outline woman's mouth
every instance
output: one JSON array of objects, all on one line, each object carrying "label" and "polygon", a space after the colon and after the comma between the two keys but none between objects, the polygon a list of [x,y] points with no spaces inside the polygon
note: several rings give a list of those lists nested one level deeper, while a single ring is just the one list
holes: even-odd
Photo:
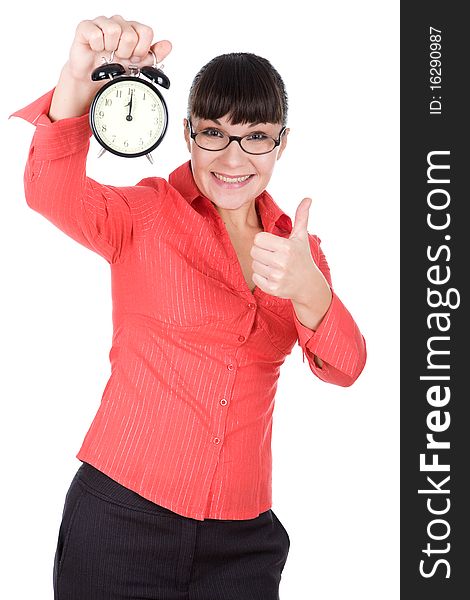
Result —
[{"label": "woman's mouth", "polygon": [[241,187],[245,185],[250,181],[254,174],[240,175],[229,175],[216,172],[211,172],[211,174],[218,185],[227,188],[237,188]]}]

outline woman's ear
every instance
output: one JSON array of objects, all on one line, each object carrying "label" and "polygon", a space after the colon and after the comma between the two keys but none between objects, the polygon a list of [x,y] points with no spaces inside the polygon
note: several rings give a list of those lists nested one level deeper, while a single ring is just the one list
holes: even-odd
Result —
[{"label": "woman's ear", "polygon": [[184,136],[187,146],[189,152],[191,153],[191,145],[190,141],[191,141],[190,135],[189,124],[188,120],[185,118],[183,119],[184,131]]},{"label": "woman's ear", "polygon": [[279,146],[279,150],[277,156],[277,161],[280,158],[287,144],[287,138],[289,131],[290,133],[290,128],[287,128],[283,134],[280,145]]}]

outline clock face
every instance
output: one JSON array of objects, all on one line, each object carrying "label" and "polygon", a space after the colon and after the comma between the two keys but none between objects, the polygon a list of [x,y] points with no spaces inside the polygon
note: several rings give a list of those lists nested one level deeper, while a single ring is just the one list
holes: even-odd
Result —
[{"label": "clock face", "polygon": [[162,140],[167,128],[168,118],[166,107],[163,98],[155,87],[149,83],[136,77],[119,77],[104,85],[97,94],[90,108],[90,123],[94,134],[103,147],[117,155],[129,157],[141,156],[153,150]]}]

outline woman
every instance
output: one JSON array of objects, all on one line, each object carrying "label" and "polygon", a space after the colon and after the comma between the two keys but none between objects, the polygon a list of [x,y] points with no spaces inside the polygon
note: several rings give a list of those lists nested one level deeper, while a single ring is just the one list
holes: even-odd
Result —
[{"label": "woman", "polygon": [[293,223],[265,190],[272,173],[287,144],[287,97],[281,77],[267,60],[246,52],[218,56],[200,70],[191,87],[184,135],[191,158],[166,179],[151,177],[130,188],[103,185],[85,176],[90,134],[88,111],[92,99],[103,82],[91,82],[90,73],[109,51],[124,65],[151,63],[150,50],[162,61],[172,49],[168,41],[153,42],[153,31],[145,25],[115,16],[81,22],[56,88],[15,114],[37,125],[25,172],[26,202],[72,238],[107,259],[112,270],[114,340],[110,353],[112,371],[96,415],[76,456],[82,462],[67,492],[54,563],[55,599],[177,599],[274,600],[279,598],[279,584],[290,546],[287,532],[271,508],[271,444],[272,414],[280,367],[297,341],[312,372],[323,381],[343,386],[352,385],[362,371],[366,358],[365,341],[353,319],[332,288],[329,270],[317,236],[307,233],[309,198],[301,200]]}]

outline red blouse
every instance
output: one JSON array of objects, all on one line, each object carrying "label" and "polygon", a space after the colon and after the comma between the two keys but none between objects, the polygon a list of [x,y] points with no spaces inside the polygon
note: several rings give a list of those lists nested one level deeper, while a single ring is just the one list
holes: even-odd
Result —
[{"label": "red blouse", "polygon": [[[251,519],[272,507],[272,416],[280,367],[297,341],[313,374],[325,382],[349,387],[360,375],[366,360],[366,344],[353,318],[334,292],[330,307],[316,332],[306,327],[297,318],[291,301],[267,294],[257,287],[251,293],[224,223],[213,204],[199,192],[192,176],[190,160],[178,168],[166,180],[158,177],[146,178],[135,186],[119,187],[101,184],[85,176],[90,134],[88,115],[51,122],[48,115],[53,90],[15,114],[36,125],[24,175],[26,203],[76,241],[102,256],[111,266],[113,312],[113,337],[110,352],[111,373],[96,414],[76,456],[144,497],[175,512],[196,519]],[[265,231],[287,238],[292,230],[292,220],[277,205],[266,190],[255,201]],[[331,286],[330,272],[317,236],[309,234],[312,257]],[[321,369],[314,363],[314,353],[324,361]]]}]

